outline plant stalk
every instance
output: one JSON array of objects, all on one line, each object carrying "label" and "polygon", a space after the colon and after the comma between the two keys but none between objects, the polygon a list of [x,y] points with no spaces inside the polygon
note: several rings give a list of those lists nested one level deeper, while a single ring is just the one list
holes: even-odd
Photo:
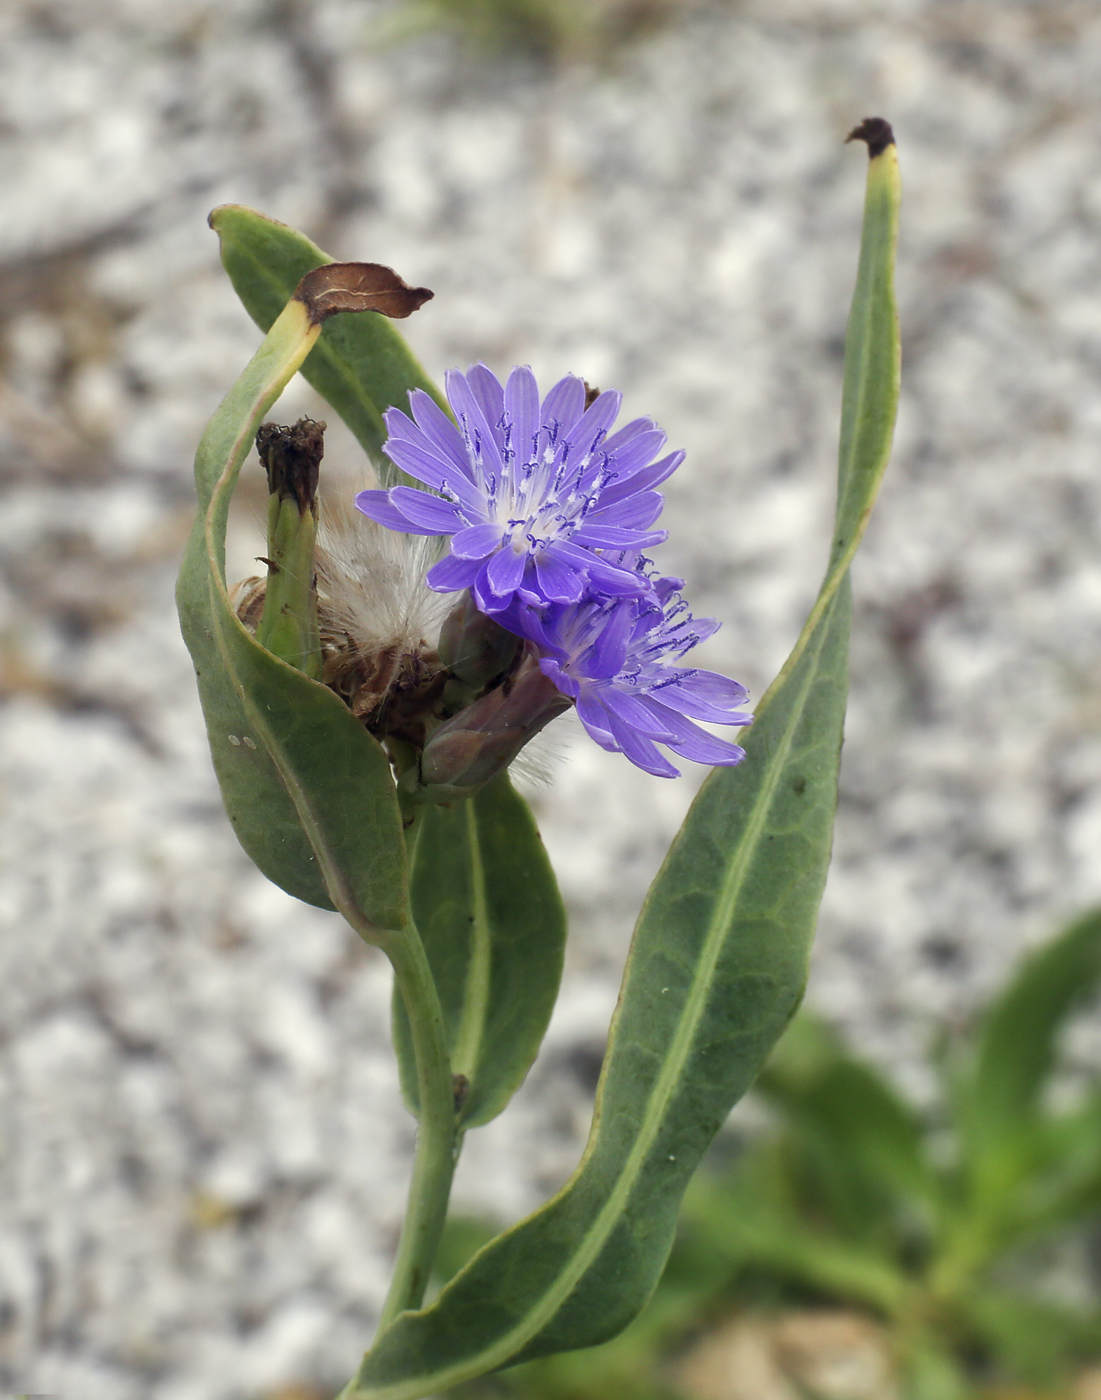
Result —
[{"label": "plant stalk", "polygon": [[458,1147],[453,1081],[441,1006],[420,936],[412,925],[387,949],[410,1024],[417,1069],[420,1111],[417,1142],[407,1208],[390,1287],[378,1322],[380,1335],[400,1312],[421,1305],[445,1222]]}]

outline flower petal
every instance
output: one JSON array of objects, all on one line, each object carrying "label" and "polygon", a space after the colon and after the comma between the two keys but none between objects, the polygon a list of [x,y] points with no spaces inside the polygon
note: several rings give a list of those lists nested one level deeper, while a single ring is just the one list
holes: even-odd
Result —
[{"label": "flower petal", "polygon": [[504,448],[504,390],[499,380],[483,363],[479,362],[468,369],[465,377],[470,390],[480,407],[484,418],[500,448]]},{"label": "flower petal", "polygon": [[709,733],[681,716],[668,709],[655,699],[651,698],[651,705],[655,711],[665,710],[666,720],[674,734],[664,741],[679,754],[693,761],[715,765],[734,766],[744,759],[745,751],[739,746]]},{"label": "flower petal", "polygon": [[606,503],[602,494],[595,509],[585,517],[585,526],[592,524],[611,525],[629,529],[648,529],[661,512],[664,504],[664,497],[656,491],[641,490],[613,503]]},{"label": "flower petal", "polygon": [[566,672],[562,668],[556,659],[552,657],[543,657],[539,663],[541,671],[549,678],[562,693],[576,699],[580,690],[579,683]]},{"label": "flower petal", "polygon": [[718,705],[724,706],[741,705],[748,699],[749,693],[743,685],[719,673],[696,669],[692,673],[691,688],[693,692]]},{"label": "flower petal", "polygon": [[[603,445],[605,450],[611,455],[617,455],[644,434],[654,431],[661,432],[650,418],[639,418],[630,421],[607,438]],[[666,436],[662,433],[661,438],[663,443]]]},{"label": "flower petal", "polygon": [[544,598],[551,602],[574,603],[580,600],[584,589],[583,580],[576,570],[559,557],[553,542],[549,547],[536,551],[534,561],[539,588]]},{"label": "flower petal", "polygon": [[[415,428],[442,459],[451,463],[470,478],[470,462],[461,433],[453,421],[426,391],[418,389],[411,392],[409,398]],[[402,423],[408,423],[406,416],[396,409],[390,409],[383,415],[390,435],[406,436]]]},{"label": "flower petal", "polygon": [[574,429],[569,433],[570,457],[576,468],[588,456],[596,442],[605,435],[618,414],[622,399],[620,391],[610,390],[599,395],[587,409]]},{"label": "flower petal", "polygon": [[669,777],[680,776],[679,770],[665,759],[652,741],[640,735],[611,712],[606,710],[612,735],[623,753],[637,766],[656,776]]},{"label": "flower petal", "polygon": [[465,527],[468,522],[463,518],[455,505],[436,496],[406,486],[397,486],[390,490],[390,502],[426,533],[439,534],[452,534]]},{"label": "flower petal", "polygon": [[681,464],[685,458],[684,451],[677,451],[642,469],[624,480],[616,479],[603,489],[600,495],[600,505],[602,509],[638,492],[647,491],[665,481]]},{"label": "flower petal", "polygon": [[510,446],[515,466],[530,463],[534,454],[536,433],[539,427],[539,396],[537,383],[531,369],[526,366],[517,366],[512,371],[506,384],[504,393],[505,411],[510,427]]},{"label": "flower petal", "polygon": [[675,737],[677,731],[664,722],[660,712],[663,707],[649,705],[646,698],[632,694],[612,683],[603,689],[602,696],[605,706],[625,723],[646,737],[662,741],[668,741]]},{"label": "flower petal", "polygon": [[555,551],[566,563],[575,568],[599,587],[600,591],[617,596],[637,596],[647,591],[647,580],[637,573],[614,565],[581,546],[565,540],[558,540],[555,545]]},{"label": "flower petal", "polygon": [[653,428],[637,435],[630,440],[622,443],[623,433],[619,432],[601,444],[602,450],[608,455],[616,480],[624,480],[634,476],[651,462],[666,440],[666,434]]},{"label": "flower petal", "polygon": [[[433,489],[454,494],[465,509],[479,517],[485,517],[485,496],[450,459],[444,461],[437,454],[414,440],[392,433],[384,445],[385,454],[404,472]],[[412,432],[417,431],[410,425]]]},{"label": "flower petal", "polygon": [[405,533],[424,535],[435,535],[442,532],[432,529],[426,529],[418,526],[393,504],[388,491],[378,490],[366,490],[359,493],[355,499],[356,507],[367,517],[388,528]]},{"label": "flower petal", "polygon": [[564,559],[560,559],[558,545],[553,543],[544,549],[535,550],[535,576],[539,582],[539,590],[546,602],[559,603],[578,603],[584,593],[584,577]]},{"label": "flower petal", "polygon": [[492,592],[498,597],[504,597],[515,592],[523,580],[528,556],[517,552],[509,545],[494,554],[486,567],[486,578]]},{"label": "flower petal", "polygon": [[451,550],[458,559],[483,560],[499,546],[505,537],[505,533],[502,527],[492,522],[470,526],[457,532],[451,540]]},{"label": "flower petal", "polygon": [[469,451],[474,454],[474,479],[489,487],[494,480],[499,482],[503,464],[502,450],[498,439],[499,433],[495,432],[487,420],[479,401],[470,388],[465,377],[456,371],[448,371],[445,378],[448,399],[469,441]]},{"label": "flower petal", "polygon": [[583,380],[573,375],[567,375],[549,391],[541,406],[540,419],[542,424],[549,427],[557,423],[562,434],[567,436],[584,413],[586,393]]},{"label": "flower petal", "polygon": [[576,708],[579,718],[589,734],[602,747],[610,751],[621,751],[610,731],[610,717],[601,703],[592,695],[582,691],[577,700]]},{"label": "flower petal", "polygon": [[597,636],[584,655],[581,665],[585,675],[597,679],[611,679],[622,670],[627,657],[635,620],[635,606],[632,600],[624,599],[612,607]]},{"label": "flower petal", "polygon": [[725,709],[711,703],[694,694],[684,682],[662,686],[660,690],[661,701],[670,708],[692,719],[710,723],[744,725],[752,722],[754,715],[745,711]]},{"label": "flower petal", "polygon": [[482,566],[480,561],[462,560],[449,555],[436,563],[429,571],[425,579],[429,587],[435,591],[446,593],[459,591],[471,587],[474,583]]},{"label": "flower petal", "polygon": [[596,523],[590,526],[587,522],[575,532],[572,538],[576,544],[595,549],[634,549],[650,547],[664,542],[668,537],[668,532],[664,530],[646,531],[627,529]]}]

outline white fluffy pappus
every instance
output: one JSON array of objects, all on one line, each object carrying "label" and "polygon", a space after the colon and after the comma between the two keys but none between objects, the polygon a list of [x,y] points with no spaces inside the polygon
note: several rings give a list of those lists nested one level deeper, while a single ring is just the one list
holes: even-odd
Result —
[{"label": "white fluffy pappus", "polygon": [[443,621],[454,600],[429,589],[424,577],[441,552],[438,539],[401,534],[376,524],[354,508],[354,491],[345,487],[338,492],[324,493],[319,503],[319,526],[316,558],[318,594],[324,626],[341,632],[364,658],[392,648],[413,652],[433,647]]}]

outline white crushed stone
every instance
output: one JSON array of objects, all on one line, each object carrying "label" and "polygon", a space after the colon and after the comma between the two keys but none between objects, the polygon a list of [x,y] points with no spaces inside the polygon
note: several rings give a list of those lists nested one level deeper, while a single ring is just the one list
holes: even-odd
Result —
[{"label": "white crushed stone", "polygon": [[[860,116],[887,114],[898,131],[906,191],[900,274],[906,385],[895,462],[855,575],[858,609],[841,811],[810,996],[919,1097],[931,1092],[921,1055],[935,1021],[970,1014],[1023,950],[1101,892],[1101,473],[1101,12],[1071,0],[993,5],[967,0],[755,0],[687,6],[683,23],[626,51],[601,75],[474,63],[438,37],[387,50],[373,40],[385,5],[339,0],[272,8],[255,0],[10,0],[0,15],[0,551],[0,675],[8,699],[0,739],[0,923],[0,1387],[101,1400],[271,1400],[292,1384],[335,1390],[369,1339],[400,1217],[412,1140],[388,1049],[389,973],[334,917],[297,905],[250,870],[221,812],[170,591],[190,508],[190,456],[203,423],[258,341],[219,268],[205,213],[222,200],[251,204],[308,231],[337,256],[376,258],[437,292],[407,332],[431,372],[484,357],[498,372],[525,361],[547,380],[570,370],[624,390],[628,412],[652,414],[690,458],[668,491],[668,566],[686,575],[696,610],[724,620],[707,659],[762,691],[792,642],[817,583],[828,539],[844,322],[855,265],[864,159],[839,141]],[[457,1190],[461,1205],[519,1215],[565,1178],[582,1145],[593,1077],[635,911],[699,778],[649,779],[563,723],[554,781],[534,799],[572,911],[566,986],[541,1060],[507,1116],[470,1136]],[[248,573],[261,497],[254,482],[231,541],[231,558]],[[354,467],[347,436],[331,431],[330,461]],[[300,385],[280,412],[323,411]],[[1080,1064],[1098,1052],[1088,1027],[1072,1043]]]}]

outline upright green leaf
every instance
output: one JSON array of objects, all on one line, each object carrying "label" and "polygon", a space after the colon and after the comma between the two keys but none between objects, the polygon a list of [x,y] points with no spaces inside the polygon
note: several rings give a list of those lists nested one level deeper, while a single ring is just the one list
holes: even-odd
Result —
[{"label": "upright green leaf", "polygon": [[1014,1139],[1033,1128],[1035,1112],[1055,1058],[1057,1033],[1078,1004],[1095,992],[1101,979],[1101,911],[1094,911],[1072,924],[1062,935],[1027,958],[1007,988],[988,1009],[979,1031],[974,1068],[968,1094],[968,1129],[977,1150],[995,1150],[999,1140]]},{"label": "upright green leaf", "polygon": [[903,1204],[927,1210],[938,1206],[938,1182],[925,1153],[923,1127],[917,1115],[873,1069],[847,1053],[829,1029],[803,1015],[794,1022],[757,1080],[757,1090],[779,1108],[799,1142],[806,1144],[838,1214],[844,1214],[848,1228],[858,1233],[876,1228],[883,1210]]},{"label": "upright green leaf", "polygon": [[708,1241],[710,1248],[726,1260],[732,1273],[752,1268],[831,1296],[874,1308],[889,1316],[902,1313],[913,1289],[888,1240],[870,1242],[833,1227],[816,1212],[808,1211],[803,1200],[802,1158],[789,1133],[780,1138],[764,1137],[743,1154],[732,1168],[718,1177],[702,1170],[690,1185],[681,1219],[690,1234]]},{"label": "upright green leaf", "polygon": [[[801,998],[814,923],[829,857],[846,690],[851,599],[847,571],[888,455],[898,384],[898,337],[889,288],[898,182],[894,146],[884,143],[870,161],[865,237],[847,349],[838,536],[845,535],[804,632],[758,712],[741,768],[716,770],[706,781],[647,897],[634,938],[598,1094],[593,1129],[579,1169],[553,1201],[482,1250],[426,1311],[402,1315],[384,1332],[343,1396],[412,1400],[519,1359],[600,1342],[620,1331],[648,1298],[668,1253],[683,1189],[710,1139],[752,1079]],[[869,301],[887,298],[887,314],[870,314]]]},{"label": "upright green leaf", "polygon": [[1063,1378],[1074,1361],[1095,1359],[1101,1338],[1101,1317],[1095,1309],[1090,1312],[1038,1298],[1026,1298],[989,1282],[962,1294],[955,1304],[960,1314],[989,1345],[999,1360],[1017,1376],[1037,1385],[1046,1385]]},{"label": "upright green leaf", "polygon": [[340,908],[358,929],[400,930],[407,922],[404,840],[389,764],[381,749],[335,694],[260,647],[239,620],[228,598],[224,573],[225,529],[230,497],[256,431],[317,331],[306,331],[306,313],[300,302],[292,302],[207,426],[195,460],[199,510],[180,572],[177,597],[182,629],[194,662],[214,762],[227,812],[242,845],[266,876],[293,895],[325,908]]},{"label": "upright green leaf", "polygon": [[[503,1109],[533,1063],[555,1003],[563,964],[566,918],[552,869],[529,808],[504,773],[473,798],[447,806],[428,806],[421,814],[411,857],[410,887],[414,918],[426,950],[443,1009],[453,1072],[464,1079],[458,1096],[460,1125],[470,1128],[489,1121]],[[416,1112],[417,1088],[409,1026],[403,1003],[394,998],[395,1037],[406,1098]]]},{"label": "upright green leaf", "polygon": [[[446,409],[446,403],[398,331],[388,319],[378,315],[344,316],[328,320],[300,372],[342,417],[379,468],[385,485],[402,477],[380,452],[386,433],[382,415],[390,405],[406,409],[410,389],[424,388]],[[240,299],[261,330],[268,331],[305,273],[334,260],[299,232],[243,206],[223,204],[210,215],[211,226],[219,234],[223,264]]]},{"label": "upright green leaf", "polygon": [[900,190],[896,150],[891,129],[884,120],[872,118],[859,125],[847,139],[867,142],[870,158],[857,282],[847,329],[839,454],[839,488],[831,565],[851,561],[868,522],[890,454],[900,387],[901,353],[894,285],[895,250],[897,245]]}]

